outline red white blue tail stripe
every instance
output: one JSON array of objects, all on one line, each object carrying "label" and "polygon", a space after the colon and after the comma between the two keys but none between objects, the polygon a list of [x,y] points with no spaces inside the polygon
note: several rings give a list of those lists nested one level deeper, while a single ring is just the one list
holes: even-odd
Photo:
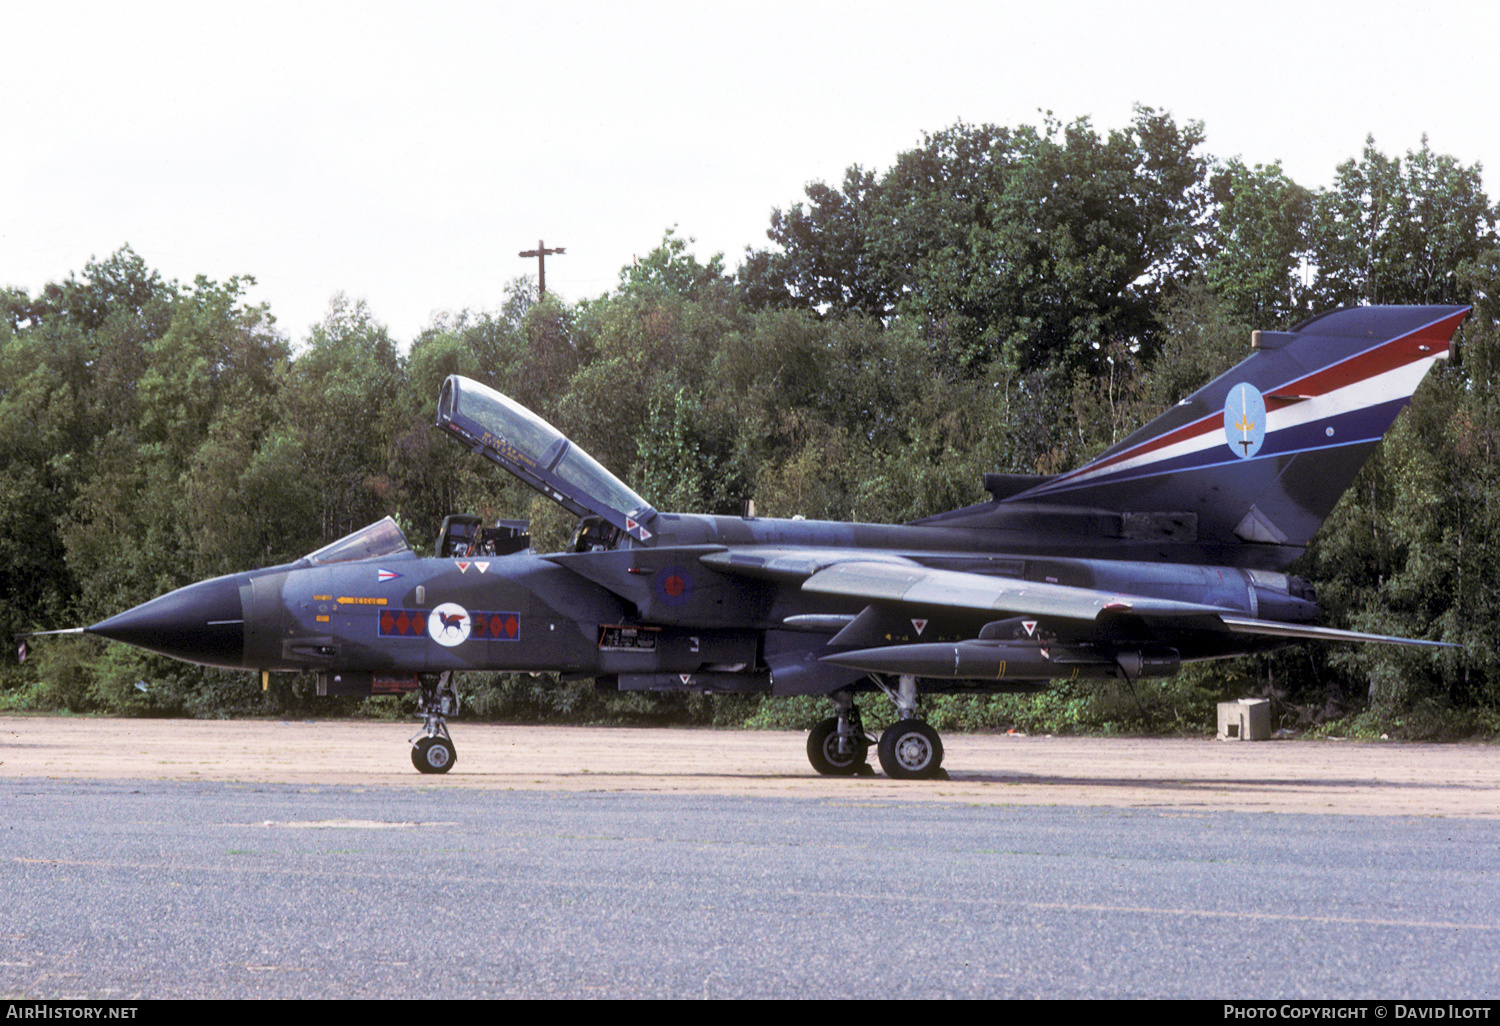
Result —
[{"label": "red white blue tail stripe", "polygon": [[[1038,499],[1087,487],[1212,468],[1377,441],[1405,405],[1433,362],[1448,355],[1450,338],[1469,310],[1464,308],[1401,335],[1375,343],[1367,349],[1263,389],[1244,379],[1231,386],[1221,407],[1190,422],[1169,429],[1011,497],[1008,501]],[[1230,372],[1230,379],[1251,366],[1253,359]],[[1222,385],[1223,379],[1197,393],[1201,396]]]}]

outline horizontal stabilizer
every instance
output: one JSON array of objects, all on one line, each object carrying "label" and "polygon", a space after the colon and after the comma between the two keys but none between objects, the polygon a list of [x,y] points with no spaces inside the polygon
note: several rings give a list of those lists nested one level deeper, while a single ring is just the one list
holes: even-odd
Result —
[{"label": "horizontal stabilizer", "polygon": [[1391,644],[1408,646],[1462,648],[1458,644],[1436,641],[1375,634],[1315,626],[1268,621],[1220,614],[1220,619],[1231,632],[1317,640]]}]

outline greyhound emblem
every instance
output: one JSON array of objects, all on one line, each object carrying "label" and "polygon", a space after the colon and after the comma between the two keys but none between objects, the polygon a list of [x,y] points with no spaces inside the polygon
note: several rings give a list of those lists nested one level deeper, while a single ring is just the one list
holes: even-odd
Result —
[{"label": "greyhound emblem", "polygon": [[428,632],[430,637],[439,644],[449,648],[461,644],[470,637],[471,619],[467,610],[455,603],[443,603],[434,608],[428,619]]}]

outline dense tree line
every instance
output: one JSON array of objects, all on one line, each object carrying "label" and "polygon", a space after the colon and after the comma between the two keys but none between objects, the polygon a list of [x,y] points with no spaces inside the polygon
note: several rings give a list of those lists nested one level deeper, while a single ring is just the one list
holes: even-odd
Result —
[{"label": "dense tree line", "polygon": [[[1381,647],[1305,646],[1267,657],[1189,668],[1178,680],[1139,689],[1060,687],[1039,698],[942,699],[932,711],[946,725],[1200,730],[1213,726],[1213,702],[1251,692],[1273,694],[1284,722],[1433,733],[1500,730],[1500,476],[1495,469],[1500,433],[1500,241],[1479,171],[1427,148],[1388,158],[1371,141],[1320,191],[1298,186],[1281,169],[1207,157],[1203,126],[1139,107],[1129,128],[1101,134],[1085,119],[1011,128],[960,123],[929,136],[882,172],[851,166],[838,189],[813,182],[802,200],[771,213],[768,248],[747,250],[732,273],[720,256],[702,264],[675,230],[602,296],[567,304],[518,279],[497,310],[443,315],[403,347],[362,303],[335,296],[323,321],[294,343],[244,294],[250,280],[167,282],[128,246],[37,293],[0,289],[0,630],[93,622],[193,579],[292,559],[388,513],[425,546],[449,511],[531,517],[538,548],[557,547],[571,528],[563,514],[432,433],[432,408],[442,379],[459,372],[492,384],[554,421],[659,508],[737,514],[751,498],[762,515],[901,522],[981,500],[984,471],[1053,472],[1077,465],[1242,357],[1251,328],[1286,328],[1314,312],[1352,303],[1474,303],[1452,360],[1437,369],[1295,571],[1316,581],[1328,624],[1464,643],[1439,654]],[[264,696],[250,676],[208,671],[79,638],[37,646],[34,660],[0,670],[0,707],[210,715],[312,708],[309,681],[281,676]],[[519,717],[659,717],[785,723],[809,714],[805,703],[601,695],[542,677],[470,680],[480,714]]]}]

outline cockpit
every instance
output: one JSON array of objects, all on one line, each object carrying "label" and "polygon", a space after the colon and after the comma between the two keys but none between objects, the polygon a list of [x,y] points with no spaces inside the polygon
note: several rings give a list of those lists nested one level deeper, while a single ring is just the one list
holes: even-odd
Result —
[{"label": "cockpit", "polygon": [[498,391],[462,376],[452,375],[443,383],[436,424],[453,438],[513,474],[529,486],[581,518],[574,547],[607,548],[622,544],[650,544],[654,534],[648,525],[658,514],[648,503],[541,417]]},{"label": "cockpit", "polygon": [[374,558],[397,556],[411,551],[407,539],[392,517],[387,516],[381,520],[333,542],[303,557],[307,563],[319,565]]}]

